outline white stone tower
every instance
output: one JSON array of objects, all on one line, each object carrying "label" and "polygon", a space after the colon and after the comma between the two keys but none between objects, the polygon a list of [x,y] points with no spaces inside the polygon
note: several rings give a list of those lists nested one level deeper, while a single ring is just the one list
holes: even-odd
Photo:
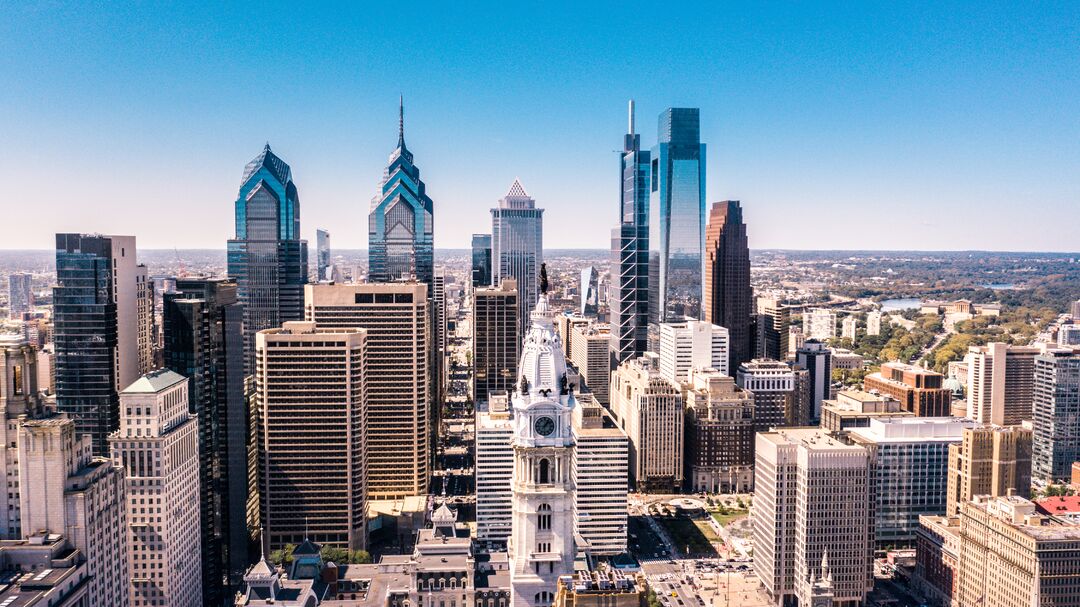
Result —
[{"label": "white stone tower", "polygon": [[575,550],[573,513],[576,493],[571,474],[574,444],[571,426],[575,400],[566,378],[566,361],[546,298],[546,270],[541,268],[541,293],[531,316],[531,325],[525,337],[519,367],[518,384],[512,396],[514,410],[512,500],[512,531],[508,546],[511,565],[512,602],[514,607],[547,607],[552,604],[559,576],[572,574]]}]

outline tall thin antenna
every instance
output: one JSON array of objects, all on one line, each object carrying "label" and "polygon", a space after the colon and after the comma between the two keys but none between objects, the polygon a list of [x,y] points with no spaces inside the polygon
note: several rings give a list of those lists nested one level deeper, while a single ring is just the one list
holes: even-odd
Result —
[{"label": "tall thin antenna", "polygon": [[403,93],[399,97],[399,147],[404,147],[404,137],[403,114]]},{"label": "tall thin antenna", "polygon": [[635,132],[635,103],[633,99],[630,99],[628,103],[628,134],[633,135]]}]

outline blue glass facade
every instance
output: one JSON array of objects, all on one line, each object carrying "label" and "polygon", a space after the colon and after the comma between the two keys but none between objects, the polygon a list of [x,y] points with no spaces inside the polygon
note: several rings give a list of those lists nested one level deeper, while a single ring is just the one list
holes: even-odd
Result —
[{"label": "blue glass facade", "polygon": [[413,164],[413,154],[406,148],[403,132],[403,110],[400,122],[398,146],[391,155],[380,188],[380,193],[372,201],[369,213],[369,282],[384,282],[411,279],[427,284],[430,296],[433,282],[433,201],[427,196],[425,184],[420,180],[420,169]]},{"label": "blue glass facade", "polygon": [[649,217],[650,275],[655,277],[655,282],[650,282],[650,322],[671,322],[688,317],[701,318],[705,209],[705,145],[700,142],[699,113],[698,108],[669,108],[660,114],[658,141],[652,152]]},{"label": "blue glass facade", "polygon": [[647,349],[647,338],[649,303],[649,190],[650,152],[640,150],[640,135],[634,133],[633,101],[630,101],[629,133],[624,137],[624,150],[620,157],[620,180],[619,225],[612,231],[611,252],[611,283],[609,289],[609,307],[612,329],[611,346],[612,358],[615,365],[644,353]]},{"label": "blue glass facade", "polygon": [[300,227],[298,194],[288,165],[274,154],[267,143],[261,154],[246,165],[235,206],[236,237],[227,243],[228,275],[237,282],[237,297],[243,307],[246,367],[248,375],[253,372],[254,336],[259,330],[280,327],[283,322],[303,319],[303,286],[308,280],[307,242],[299,239]]},{"label": "blue glass facade", "polygon": [[492,286],[492,236],[489,234],[472,234],[472,287],[477,288]]}]

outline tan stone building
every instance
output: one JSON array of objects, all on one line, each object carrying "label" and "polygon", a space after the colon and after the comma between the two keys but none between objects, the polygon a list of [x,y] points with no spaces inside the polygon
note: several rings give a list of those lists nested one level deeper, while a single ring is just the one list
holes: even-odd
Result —
[{"label": "tan stone building", "polygon": [[588,325],[578,325],[571,328],[570,337],[573,344],[570,350],[573,354],[568,358],[578,370],[585,385],[599,403],[605,406],[609,405],[609,389],[611,377],[611,363],[609,346],[611,337],[611,326],[604,323],[592,323]]},{"label": "tan stone building", "polygon": [[716,493],[747,493],[753,490],[754,442],[754,395],[736,385],[735,380],[714,369],[690,369],[690,382],[684,385],[686,429],[686,453],[687,485],[690,491]]},{"label": "tan stone building", "polygon": [[432,464],[435,414],[429,383],[431,379],[429,345],[431,338],[426,286],[420,283],[379,283],[352,285],[305,285],[305,319],[316,323],[319,329],[361,328],[366,330],[367,368],[367,398],[368,490],[370,499],[397,499],[426,493]]},{"label": "tan stone building", "polygon": [[960,505],[978,495],[1005,496],[1011,491],[1020,496],[1027,496],[1030,490],[1031,478],[1032,430],[1017,426],[1001,427],[982,426],[964,430],[961,444],[949,446],[946,514],[951,516],[959,513]]},{"label": "tan stone building", "polygon": [[1077,607],[1080,603],[1080,526],[1068,524],[1058,519],[1037,514],[1034,503],[1017,496],[990,498],[980,495],[975,501],[963,503],[960,513],[960,537],[959,604],[986,607],[1028,607],[1032,606]]},{"label": "tan stone building", "polygon": [[680,389],[661,375],[656,354],[649,352],[642,357],[623,362],[612,375],[611,392],[611,412],[617,424],[627,435],[630,445],[630,481],[641,491],[666,492],[679,491],[683,482],[684,426],[684,408]]},{"label": "tan stone building", "polygon": [[256,398],[259,424],[257,435],[259,452],[258,489],[261,521],[268,550],[309,540],[351,549],[365,548],[367,471],[368,466],[366,381],[368,364],[367,331],[353,328],[339,329],[318,327],[312,322],[286,322],[281,329],[268,329],[256,333]]},{"label": "tan stone building", "polygon": [[1023,421],[1032,419],[1034,384],[1034,360],[1041,352],[1040,347],[1026,346],[1014,346],[1002,343],[991,343],[984,346],[970,346],[965,358],[968,368],[968,380],[966,392],[968,406],[967,417],[981,423],[1000,425],[1018,425]]}]

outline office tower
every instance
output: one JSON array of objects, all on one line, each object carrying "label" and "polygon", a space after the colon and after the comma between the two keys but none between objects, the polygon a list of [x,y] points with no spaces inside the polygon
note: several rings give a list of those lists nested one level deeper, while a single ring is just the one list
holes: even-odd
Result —
[{"label": "office tower", "polygon": [[265,549],[277,549],[309,540],[350,549],[364,549],[366,536],[367,457],[371,451],[364,432],[368,425],[365,397],[369,355],[366,345],[367,332],[361,329],[323,327],[311,322],[296,321],[283,324],[282,328],[261,330],[256,337],[257,400],[259,405],[259,485],[260,515],[264,530]]},{"label": "office tower", "polygon": [[835,399],[824,400],[821,411],[820,428],[833,432],[842,432],[857,428],[869,427],[873,419],[899,419],[916,417],[910,412],[904,410],[900,402],[890,396],[856,390],[839,390]]},{"label": "office tower", "polygon": [[366,426],[368,498],[374,500],[395,499],[426,494],[431,467],[434,414],[431,409],[430,366],[431,318],[425,285],[416,282],[348,285],[309,285],[306,289],[306,319],[316,323],[319,330],[343,328],[361,328],[366,330],[367,368],[367,422]]},{"label": "office tower", "polygon": [[1066,324],[1059,327],[1058,332],[1058,338],[1057,343],[1061,346],[1080,346],[1080,324]]},{"label": "office tower", "polygon": [[145,277],[145,269],[136,264],[135,237],[70,234],[56,234],[57,285],[53,290],[55,362],[57,409],[74,420],[78,432],[90,434],[95,455],[105,456],[108,452],[106,436],[119,425],[117,392],[140,376],[140,331],[139,276]]},{"label": "office tower", "polygon": [[988,498],[984,496],[977,501],[964,504],[960,515],[960,551],[958,596],[954,597],[961,606],[976,605],[1011,607],[1025,607],[1029,605],[1076,605],[1080,600],[1080,561],[1076,557],[1080,540],[1080,525],[1054,517],[1046,517],[1036,512],[1035,504],[1017,496]]},{"label": "office tower", "polygon": [[20,508],[22,515],[22,536],[27,539],[49,534],[64,534],[76,549],[85,555],[89,577],[87,594],[89,607],[125,607],[129,605],[129,559],[127,549],[127,521],[124,470],[110,460],[92,455],[92,435],[82,433],[76,439],[77,427],[72,420],[59,416],[27,421],[20,426],[18,441],[19,479],[29,479],[20,485]]},{"label": "office tower", "polygon": [[141,375],[149,372],[159,367],[160,348],[156,338],[157,332],[155,313],[155,302],[153,284],[148,277],[146,266],[141,264],[136,267],[136,313],[137,325],[136,329],[137,351],[137,373]]},{"label": "office tower", "polygon": [[492,285],[492,238],[491,234],[472,234],[472,255],[471,278],[473,288],[487,287]]},{"label": "office tower", "polygon": [[1070,315],[1074,321],[1080,320],[1080,299],[1071,303],[1070,310]]},{"label": "office tower", "polygon": [[594,266],[590,266],[581,271],[581,276],[579,288],[580,302],[579,311],[582,316],[591,317],[595,318],[599,310],[599,295],[598,272]]},{"label": "office tower", "polygon": [[556,328],[564,354],[566,358],[572,360],[574,356],[572,334],[575,328],[588,326],[592,322],[590,319],[568,313],[564,313],[556,316],[555,320]]},{"label": "office tower", "polygon": [[574,441],[572,430],[572,415],[576,402],[568,384],[565,360],[560,350],[546,296],[547,279],[545,274],[541,280],[541,293],[530,319],[530,329],[525,335],[519,367],[521,378],[511,397],[515,426],[511,443],[514,454],[514,467],[512,479],[512,523],[509,544],[509,564],[511,583],[512,604],[540,606],[551,602],[558,578],[573,572],[576,553],[574,508],[576,500],[575,486],[572,479]]},{"label": "office tower", "polygon": [[797,364],[809,371],[811,398],[810,419],[812,423],[820,419],[822,402],[830,397],[832,378],[832,368],[831,350],[822,343],[813,339],[808,339],[796,353]]},{"label": "office tower", "polygon": [[823,308],[816,308],[804,313],[803,317],[804,323],[803,332],[808,339],[815,339],[821,341],[825,341],[836,337],[836,331],[837,315],[835,311]]},{"label": "office tower", "polygon": [[[759,297],[757,301],[757,311],[758,333],[763,338],[758,341],[755,357],[782,361],[788,356],[789,346],[790,310],[776,299]],[[733,369],[738,367],[734,364]]]},{"label": "office tower", "polygon": [[543,261],[543,210],[536,207],[535,200],[528,195],[519,180],[515,179],[508,192],[491,211],[492,219],[492,285],[498,285],[508,277],[516,280],[520,297],[519,322],[519,331],[524,336],[530,324],[530,315],[539,295],[538,274]]},{"label": "office tower", "polygon": [[850,429],[849,436],[854,444],[863,446],[871,453],[877,488],[874,512],[875,541],[878,549],[890,549],[900,547],[913,547],[920,515],[945,515],[947,504],[947,478],[949,446],[961,442],[964,430],[976,426],[974,421],[947,417],[924,418],[871,419],[868,427]]},{"label": "office tower", "polygon": [[497,541],[504,542],[509,539],[512,525],[512,479],[514,468],[514,451],[511,443],[514,432],[514,419],[509,407],[508,391],[493,391],[489,396],[486,409],[476,408],[475,469],[476,495],[476,538],[480,541]]},{"label": "office tower", "polygon": [[125,470],[127,525],[125,529],[130,575],[127,586],[131,607],[170,606],[196,607],[203,604],[202,584],[199,479],[199,441],[196,417],[189,412],[189,379],[163,368],[142,376],[120,393],[120,429],[108,437],[114,463]]},{"label": "office tower", "polygon": [[518,293],[514,279],[505,279],[499,287],[480,286],[474,290],[472,300],[472,327],[473,361],[472,392],[474,401],[479,409],[487,402],[490,394],[494,392],[506,392],[512,389],[517,380],[517,367],[520,343],[518,332]]},{"label": "office tower", "polygon": [[729,329],[704,321],[689,320],[680,322],[659,324],[659,363],[661,374],[669,381],[676,385],[687,382],[689,371],[694,368],[711,368],[728,375],[731,343]]},{"label": "office tower", "polygon": [[747,493],[753,490],[754,440],[754,398],[751,393],[737,386],[734,379],[714,369],[705,370],[691,369],[685,390],[686,410],[686,449],[687,487],[694,492],[723,493]]},{"label": "office tower", "polygon": [[882,312],[875,310],[867,313],[867,327],[866,332],[867,336],[877,336],[881,334]]},{"label": "office tower", "polygon": [[841,338],[849,339],[853,341],[856,339],[857,325],[857,320],[855,316],[848,315],[841,322]]},{"label": "office tower", "polygon": [[754,570],[775,605],[789,604],[795,596],[798,605],[817,605],[809,600],[813,584],[811,573],[825,558],[834,575],[833,584],[834,605],[861,605],[872,588],[874,482],[870,455],[863,447],[844,443],[818,429],[786,429],[757,434],[756,438],[754,506],[751,514],[754,544]]},{"label": "office tower", "polygon": [[225,588],[236,588],[249,563],[249,546],[253,531],[247,528],[246,509],[249,493],[248,451],[256,446],[250,430],[251,415],[244,388],[244,356],[243,311],[237,299],[237,282],[227,279],[178,278],[173,292],[164,294],[163,315],[163,367],[189,378],[189,410],[197,416],[200,454],[199,478],[202,542],[203,591],[205,604],[218,604]]},{"label": "office tower", "polygon": [[609,406],[609,389],[611,374],[609,345],[611,337],[611,326],[603,323],[590,323],[592,324],[575,326],[571,331],[570,339],[573,344],[571,361],[581,375],[582,389],[587,389],[598,402],[605,406]]},{"label": "office tower", "polygon": [[968,405],[967,417],[979,422],[1000,425],[1017,425],[1026,420],[1030,420],[1032,415],[1032,397],[1034,390],[1034,359],[1041,353],[1038,347],[1015,346],[996,342],[981,346],[970,346],[964,360],[968,365],[968,383],[966,392]]},{"label": "office tower", "polygon": [[1072,463],[1080,460],[1080,354],[1071,349],[1050,349],[1035,359],[1033,414],[1032,477],[1047,483],[1069,482]]},{"label": "office tower", "polygon": [[754,400],[754,420],[756,432],[765,431],[771,428],[794,424],[797,419],[797,397],[794,370],[788,365],[779,361],[753,360],[739,366],[736,378],[739,387],[752,393]]},{"label": "office tower", "polygon": [[806,368],[792,362],[788,362],[793,378],[793,402],[786,412],[786,426],[807,426],[812,425],[812,396],[813,392],[810,373]]},{"label": "office tower", "polygon": [[886,362],[881,365],[880,371],[869,374],[864,379],[864,390],[875,391],[892,397],[900,401],[904,409],[922,417],[940,417],[949,415],[952,399],[950,390],[943,387],[944,377],[939,373],[916,366],[897,362]]},{"label": "office tower", "polygon": [[683,484],[684,430],[684,410],[682,397],[678,387],[661,374],[657,354],[647,353],[642,357],[625,361],[613,372],[610,389],[612,414],[621,429],[626,432],[630,445],[630,481],[639,491],[658,492],[677,492]]},{"label": "office tower", "polygon": [[705,145],[700,142],[699,108],[669,108],[659,115],[658,142],[651,152],[651,187],[649,207],[649,273],[650,323],[670,322],[688,317],[702,319],[702,303],[705,238]]},{"label": "office tower", "polygon": [[333,280],[327,270],[330,266],[331,253],[330,234],[328,230],[319,228],[316,230],[317,244],[317,276],[316,281]]},{"label": "office tower", "polygon": [[369,282],[388,282],[412,279],[427,285],[429,296],[432,292],[433,264],[433,201],[426,193],[426,186],[420,179],[420,170],[413,162],[413,156],[406,146],[403,138],[403,101],[399,107],[399,138],[397,146],[390,156],[380,187],[380,192],[372,200],[368,217],[369,253]]},{"label": "office tower", "polygon": [[647,350],[649,314],[649,198],[650,152],[640,150],[640,137],[634,130],[634,102],[630,99],[628,133],[624,137],[623,151],[620,157],[620,171],[621,187],[618,225],[611,231],[611,283],[608,306],[612,325],[611,352],[614,366],[628,359],[640,356]]},{"label": "office tower", "polygon": [[753,297],[750,281],[750,265],[746,226],[742,218],[742,210],[738,201],[715,202],[711,210],[705,238],[705,270],[703,292],[703,320],[726,328],[730,334],[732,367],[736,368],[741,363],[750,361],[754,357],[751,328]]},{"label": "office tower", "polygon": [[794,358],[798,349],[803,346],[807,338],[807,336],[802,327],[794,326],[790,327],[788,332],[789,338],[788,348],[786,356],[789,358]]},{"label": "office tower", "polygon": [[431,380],[429,384],[431,392],[430,419],[429,419],[431,447],[429,454],[432,458],[431,465],[434,466],[434,455],[436,451],[436,441],[440,431],[443,404],[445,400],[447,340],[447,312],[446,279],[445,271],[441,269],[434,272],[429,290],[431,322],[430,327],[430,358]]},{"label": "office tower", "polygon": [[4,415],[0,427],[0,486],[6,487],[6,498],[0,500],[2,511],[0,522],[0,539],[21,539],[20,500],[17,439],[19,425],[25,419],[40,418],[44,414],[43,402],[38,390],[37,357],[34,348],[19,335],[0,335],[0,411]]},{"label": "office tower", "polygon": [[307,242],[300,239],[300,209],[297,189],[293,181],[290,167],[271,151],[268,143],[262,152],[246,165],[235,205],[235,238],[228,241],[227,275],[237,283],[237,296],[243,310],[246,373],[254,374],[254,336],[260,330],[280,327],[283,322],[302,319],[303,313],[303,285],[308,282]]},{"label": "office tower", "polygon": [[959,514],[960,504],[971,500],[978,495],[1005,496],[1011,493],[1025,497],[1030,493],[1032,464],[1033,434],[1031,430],[1018,426],[1003,427],[981,426],[964,430],[961,444],[949,446],[948,489],[946,515],[951,516]]},{"label": "office tower", "polygon": [[9,318],[15,320],[21,320],[24,313],[32,312],[34,306],[34,302],[32,286],[32,275],[28,273],[13,273],[9,275]]},{"label": "office tower", "polygon": [[596,556],[621,554],[626,552],[628,520],[627,503],[627,482],[629,471],[628,437],[616,424],[608,411],[588,395],[580,395],[573,411],[571,429],[574,443],[571,466],[571,481],[576,489],[574,507],[575,534],[585,541],[585,546],[579,547]]}]

